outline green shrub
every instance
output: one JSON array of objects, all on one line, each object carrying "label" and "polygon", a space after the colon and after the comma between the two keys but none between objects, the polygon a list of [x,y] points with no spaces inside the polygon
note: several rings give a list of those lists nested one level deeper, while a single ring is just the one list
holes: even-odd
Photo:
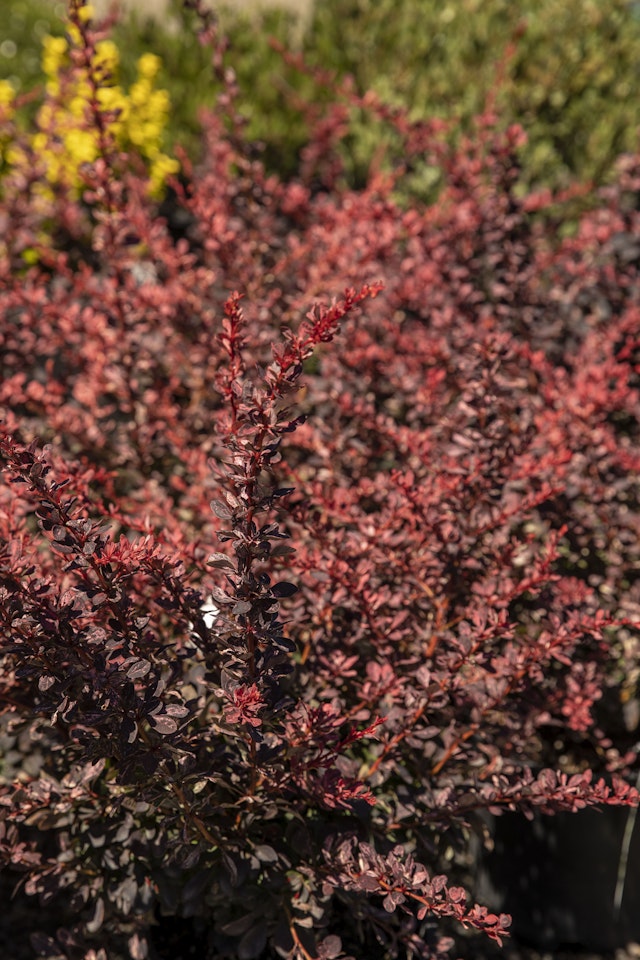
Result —
[{"label": "green shrub", "polygon": [[[522,158],[526,181],[555,187],[564,186],[572,178],[606,180],[618,153],[634,148],[640,117],[640,19],[627,0],[522,0],[517,5],[508,0],[327,0],[319,4],[305,51],[309,59],[354,75],[359,90],[373,89],[392,102],[408,105],[415,117],[438,116],[457,119],[463,129],[483,107],[503,70],[496,106],[505,124],[520,122],[530,138]],[[505,51],[515,39],[515,49],[505,63]],[[363,159],[356,153],[356,167]]]},{"label": "green shrub", "polygon": [[8,80],[16,92],[21,93],[29,92],[44,81],[41,58],[41,43],[46,35],[60,36],[64,31],[63,21],[66,11],[66,3],[48,3],[43,0],[6,0],[3,4],[2,39],[0,46],[0,79]]}]

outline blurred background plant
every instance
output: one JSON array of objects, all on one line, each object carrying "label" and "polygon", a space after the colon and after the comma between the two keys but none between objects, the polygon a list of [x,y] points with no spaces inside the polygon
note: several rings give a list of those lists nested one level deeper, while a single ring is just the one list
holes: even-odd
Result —
[{"label": "blurred background plant", "polygon": [[[328,104],[336,92],[282,59],[270,42],[273,36],[283,45],[299,49],[308,64],[334,73],[337,81],[352,75],[357,93],[373,89],[386,103],[409,106],[413,120],[437,116],[450,122],[450,137],[468,130],[471,119],[488,104],[495,108],[505,128],[515,121],[523,125],[529,139],[521,152],[523,189],[534,186],[562,189],[577,178],[598,185],[609,181],[617,155],[635,149],[640,118],[640,20],[638,3],[621,0],[482,0],[332,0],[260,7],[255,0],[238,1],[220,11],[230,42],[229,62],[237,73],[249,138],[262,143],[266,167],[287,177],[297,171],[309,124],[301,103]],[[167,146],[180,142],[194,159],[200,153],[199,110],[213,102],[217,93],[208,73],[208,54],[199,47],[190,19],[178,0],[140,5],[126,12],[113,37],[120,54],[119,78],[124,90],[136,83],[139,57],[150,51],[160,58],[156,85],[168,91],[172,108],[167,122]],[[0,75],[19,93],[33,91],[46,81],[42,44],[47,36],[61,36],[64,4],[53,0],[4,0],[5,29],[0,48]],[[402,162],[400,142],[367,112],[356,118],[343,142],[344,173],[351,186],[363,186],[372,157],[386,147],[386,161],[391,167]],[[439,188],[438,170],[426,163],[405,180],[404,190],[429,200]],[[33,119],[38,98],[21,107]]]}]

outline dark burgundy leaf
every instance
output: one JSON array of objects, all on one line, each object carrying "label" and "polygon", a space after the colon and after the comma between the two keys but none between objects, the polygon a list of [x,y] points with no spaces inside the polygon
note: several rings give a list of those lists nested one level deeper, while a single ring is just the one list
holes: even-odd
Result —
[{"label": "dark burgundy leaf", "polygon": [[227,922],[220,926],[220,930],[227,936],[236,937],[242,935],[250,927],[255,923],[256,917],[255,913],[249,913],[239,918],[228,922]]},{"label": "dark burgundy leaf", "polygon": [[182,705],[177,704],[169,703],[164,708],[167,715],[179,718],[183,718],[189,714],[189,711],[187,707]]},{"label": "dark burgundy leaf", "polygon": [[238,866],[234,858],[225,851],[223,849],[222,854],[222,860],[228,873],[230,882],[233,887],[237,886],[239,878]]},{"label": "dark burgundy leaf", "polygon": [[149,956],[149,948],[146,938],[142,937],[137,933],[135,933],[128,939],[128,946],[131,960],[146,960]]},{"label": "dark burgundy leaf", "polygon": [[264,844],[255,847],[254,852],[258,859],[263,862],[276,862],[278,858],[277,852],[269,845]]},{"label": "dark burgundy leaf", "polygon": [[271,555],[274,557],[280,557],[289,556],[296,553],[295,548],[287,544],[277,544],[271,548]]},{"label": "dark burgundy leaf", "polygon": [[197,846],[192,846],[179,849],[176,856],[176,863],[184,870],[190,870],[200,861],[203,851]]},{"label": "dark burgundy leaf", "polygon": [[149,716],[149,723],[156,731],[162,735],[168,735],[174,733],[178,728],[178,723],[172,718],[162,714],[160,715],[153,715]]},{"label": "dark burgundy leaf", "polygon": [[335,960],[339,955],[342,949],[342,941],[338,936],[330,935],[323,940],[320,945],[320,956],[325,960]]},{"label": "dark burgundy leaf", "polygon": [[252,607],[251,602],[244,600],[240,600],[235,603],[231,611],[236,615],[241,615],[246,613],[250,611]]},{"label": "dark burgundy leaf", "polygon": [[210,505],[214,514],[221,519],[227,520],[232,518],[233,514],[232,510],[223,500],[211,501]]},{"label": "dark burgundy leaf", "polygon": [[246,932],[240,941],[237,948],[237,954],[238,960],[253,960],[261,955],[266,947],[267,937],[266,923],[262,920],[257,922],[256,925]]},{"label": "dark burgundy leaf", "polygon": [[127,717],[123,721],[121,727],[121,732],[126,742],[131,744],[136,740],[138,733],[138,724],[133,718]]},{"label": "dark burgundy leaf", "polygon": [[66,555],[70,554],[74,552],[74,548],[73,547],[63,543],[54,541],[52,544],[52,548],[55,552],[60,553]]},{"label": "dark burgundy leaf", "polygon": [[103,899],[99,898],[96,902],[92,919],[86,923],[86,928],[89,933],[96,933],[100,928],[104,920],[105,912]]},{"label": "dark burgundy leaf", "polygon": [[235,569],[233,561],[227,556],[221,553],[212,553],[206,562],[210,565],[218,568]]},{"label": "dark burgundy leaf", "polygon": [[289,597],[298,591],[298,587],[294,584],[286,581],[280,581],[280,582],[273,584],[270,591],[277,597]]},{"label": "dark burgundy leaf", "polygon": [[151,669],[151,662],[143,660],[137,660],[127,671],[127,676],[131,679],[139,679],[147,675]]}]

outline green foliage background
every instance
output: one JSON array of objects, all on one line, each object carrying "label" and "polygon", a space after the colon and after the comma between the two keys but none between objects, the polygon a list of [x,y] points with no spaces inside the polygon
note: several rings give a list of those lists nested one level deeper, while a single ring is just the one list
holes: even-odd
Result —
[{"label": "green foliage background", "polygon": [[[472,116],[482,110],[490,92],[497,91],[496,104],[502,123],[521,122],[530,139],[522,160],[528,182],[557,186],[566,185],[571,178],[605,180],[618,153],[635,148],[640,115],[640,18],[638,8],[626,0],[434,0],[331,0],[318,5],[309,56],[336,67],[340,73],[353,72],[361,91],[371,87],[393,102],[407,104],[415,117],[438,116],[457,119],[464,129]],[[507,47],[514,41],[514,52],[506,58]]]},{"label": "green foliage background", "polygon": [[[335,71],[338,78],[351,74],[360,93],[372,87],[390,103],[406,105],[414,118],[436,116],[454,120],[456,130],[465,130],[493,93],[501,124],[522,123],[530,140],[522,155],[524,183],[562,188],[575,178],[606,182],[618,154],[635,149],[640,118],[640,3],[622,0],[324,0],[318,0],[300,43],[307,63]],[[266,164],[286,176],[295,173],[307,126],[295,101],[300,95],[319,103],[328,101],[330,93],[285,64],[269,44],[271,34],[287,45],[301,40],[292,15],[274,11],[241,16],[221,11],[230,40],[229,62],[238,74],[250,137],[264,142]],[[171,15],[153,23],[137,14],[117,29],[115,38],[122,53],[124,82],[132,80],[135,60],[145,50],[159,54],[165,63],[159,84],[170,90],[174,106],[168,141],[183,143],[192,155],[198,156],[198,110],[216,99],[207,54],[194,39],[192,17],[182,12],[179,0],[171,0]],[[24,92],[40,83],[39,46],[43,33],[61,33],[64,3],[39,0],[3,0],[3,36],[0,45],[0,78],[11,78]],[[355,117],[354,132],[343,145],[347,176],[354,185],[362,182],[382,134],[379,124],[367,116]]]}]

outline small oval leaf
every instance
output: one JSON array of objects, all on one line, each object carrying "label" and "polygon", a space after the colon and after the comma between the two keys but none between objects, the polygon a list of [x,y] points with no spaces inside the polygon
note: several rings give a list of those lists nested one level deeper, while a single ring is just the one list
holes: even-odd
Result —
[{"label": "small oval leaf", "polygon": [[226,555],[217,552],[212,554],[208,558],[207,563],[218,568],[235,569],[233,561]]},{"label": "small oval leaf", "polygon": [[210,506],[214,514],[221,519],[229,520],[233,516],[233,512],[225,502],[220,500],[211,501]]},{"label": "small oval leaf", "polygon": [[149,716],[149,724],[159,733],[162,735],[168,735],[173,733],[177,730],[178,726],[177,722],[171,717],[164,715],[157,716]]},{"label": "small oval leaf", "polygon": [[299,589],[296,585],[290,582],[284,581],[280,581],[272,586],[271,591],[276,597],[287,597],[292,595]]},{"label": "small oval leaf", "polygon": [[131,679],[138,679],[147,675],[152,667],[149,661],[139,660],[130,667],[127,672],[127,677]]}]

